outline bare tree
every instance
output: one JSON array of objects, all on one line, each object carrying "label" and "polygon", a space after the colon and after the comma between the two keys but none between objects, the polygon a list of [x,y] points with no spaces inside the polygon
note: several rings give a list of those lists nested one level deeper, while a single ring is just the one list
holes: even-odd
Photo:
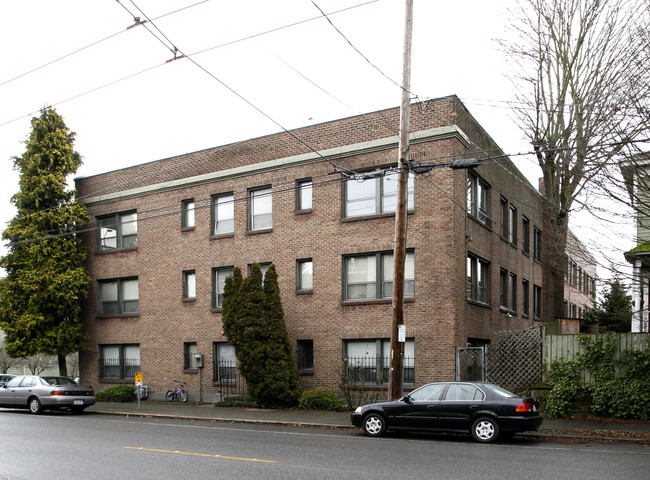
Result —
[{"label": "bare tree", "polygon": [[7,373],[10,368],[16,363],[16,360],[7,354],[4,349],[4,341],[0,339],[0,373]]},{"label": "bare tree", "polygon": [[636,12],[647,8],[649,0],[520,0],[512,24],[518,39],[515,43],[502,42],[505,51],[519,66],[512,79],[518,88],[516,107],[517,116],[524,133],[533,146],[543,179],[542,192],[546,198],[545,211],[544,239],[547,270],[544,295],[545,317],[549,319],[563,315],[564,264],[570,213],[576,200],[590,188],[608,166],[617,163],[624,150],[638,138],[643,129],[638,120],[636,99],[630,95],[631,83],[628,68],[637,53],[630,40],[636,27]]}]

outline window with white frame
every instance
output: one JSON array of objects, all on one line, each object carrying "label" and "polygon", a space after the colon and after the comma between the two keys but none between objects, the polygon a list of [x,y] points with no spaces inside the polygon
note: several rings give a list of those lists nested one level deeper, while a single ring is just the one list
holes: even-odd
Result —
[{"label": "window with white frame", "polygon": [[223,307],[223,300],[225,285],[226,278],[233,275],[234,271],[233,267],[227,267],[223,268],[214,268],[213,271],[212,280],[213,286],[212,290],[213,292],[212,307],[218,309]]},{"label": "window with white frame", "polygon": [[[344,358],[345,374],[352,383],[376,384],[380,385],[388,382],[389,376],[391,353],[391,343],[389,339],[364,339],[346,340],[344,347]],[[415,377],[414,360],[415,360],[414,339],[408,339],[402,344],[403,362],[403,383],[413,385]]]},{"label": "window with white frame", "polygon": [[249,229],[253,231],[258,230],[272,229],[272,190],[270,186],[262,188],[249,190]]},{"label": "window with white frame", "polygon": [[297,283],[296,287],[298,291],[313,291],[313,263],[312,259],[302,259],[297,261]]},{"label": "window with white frame", "polygon": [[213,382],[229,383],[233,383],[236,381],[237,373],[237,360],[234,346],[231,345],[225,342],[215,342],[213,345]]},{"label": "window with white frame", "polygon": [[508,230],[510,244],[514,246],[517,244],[517,209],[510,203],[509,210],[509,232]]},{"label": "window with white frame", "polygon": [[516,312],[517,308],[517,275],[510,273],[509,275],[508,298],[508,309],[512,312]]},{"label": "window with white frame", "polygon": [[99,378],[103,380],[126,380],[135,378],[135,374],[141,371],[140,350],[139,344],[114,344],[110,345],[99,345]]},{"label": "window with white frame", "polygon": [[99,251],[107,251],[137,247],[137,212],[128,212],[99,217],[98,219],[99,229]]},{"label": "window with white frame", "polygon": [[183,299],[196,299],[196,274],[194,270],[183,271]]},{"label": "window with white frame", "polygon": [[[378,172],[376,177],[368,173],[368,178],[362,179],[354,178],[346,180],[345,187],[345,210],[343,215],[347,218],[351,217],[370,216],[385,213],[395,212],[397,201],[398,172],[384,170]],[[414,174],[410,172],[408,178],[407,209],[414,209]]]},{"label": "window with white frame", "polygon": [[215,195],[212,198],[212,216],[213,222],[212,235],[223,235],[232,234],[234,231],[234,195],[231,193],[227,193],[223,194]]},{"label": "window with white frame", "polygon": [[467,299],[487,304],[489,304],[489,262],[481,258],[471,254],[468,254],[467,261]]},{"label": "window with white frame", "polygon": [[489,206],[489,187],[487,183],[477,175],[470,171],[468,174],[467,199],[467,213],[482,223],[488,224],[490,211]]},{"label": "window with white frame", "polygon": [[196,342],[186,342],[183,344],[184,362],[184,370],[194,370],[198,368],[198,363],[197,359],[198,351],[198,347]]},{"label": "window with white frame", "polygon": [[[388,299],[392,298],[393,284],[393,267],[394,261],[392,252],[381,252],[369,254],[344,257],[344,293],[345,301]],[[413,251],[406,251],[404,274],[405,278],[404,289],[404,296],[413,298],[415,294],[415,260]]]},{"label": "window with white frame", "polygon": [[313,187],[311,179],[303,179],[296,182],[296,210],[302,211],[303,210],[312,210],[312,193]]},{"label": "window with white frame", "polygon": [[195,227],[195,204],[194,199],[188,199],[182,201],[181,208],[181,229],[191,229]]},{"label": "window with white frame", "polygon": [[103,280],[98,281],[98,306],[100,315],[130,315],[139,313],[139,287],[137,278],[119,278],[121,279]]}]

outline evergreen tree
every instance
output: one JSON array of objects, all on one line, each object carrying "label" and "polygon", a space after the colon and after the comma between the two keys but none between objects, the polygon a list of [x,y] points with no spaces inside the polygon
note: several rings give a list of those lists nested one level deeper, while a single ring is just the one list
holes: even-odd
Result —
[{"label": "evergreen tree", "polygon": [[242,279],[240,268],[236,268],[232,277],[228,277],[224,288],[223,319],[223,326],[229,341],[235,348],[240,373],[246,380],[249,393],[259,404],[269,407],[294,406],[298,403],[300,392],[298,370],[292,355],[291,348],[286,328],[275,266],[270,265],[263,284],[259,264],[254,264],[248,277]]},{"label": "evergreen tree", "polygon": [[609,281],[604,289],[602,301],[595,304],[593,308],[587,309],[584,316],[583,323],[590,324],[597,323],[599,328],[599,333],[612,332],[622,333],[629,332],[631,328],[632,310],[632,301],[626,290],[619,280]]},{"label": "evergreen tree", "polygon": [[11,199],[18,212],[3,233],[3,240],[9,240],[9,253],[0,259],[0,265],[6,270],[7,278],[0,285],[0,326],[5,334],[5,351],[14,358],[39,354],[58,356],[60,373],[67,374],[65,356],[84,347],[87,338],[80,322],[81,301],[87,294],[91,281],[84,268],[85,252],[80,239],[74,233],[78,225],[83,225],[89,220],[85,207],[76,201],[74,190],[67,190],[66,177],[75,173],[82,162],[81,156],[73,149],[74,133],[69,131],[60,115],[51,108],[44,108],[39,117],[31,119],[32,131],[26,143],[26,150],[22,156],[13,158],[14,166],[19,172],[19,191]]},{"label": "evergreen tree", "polygon": [[264,278],[265,310],[267,320],[264,325],[265,331],[267,353],[266,360],[266,374],[263,379],[263,384],[259,392],[259,397],[262,404],[269,405],[296,406],[300,398],[299,372],[294,358],[286,327],[277,274],[275,265],[271,264],[268,268]]}]

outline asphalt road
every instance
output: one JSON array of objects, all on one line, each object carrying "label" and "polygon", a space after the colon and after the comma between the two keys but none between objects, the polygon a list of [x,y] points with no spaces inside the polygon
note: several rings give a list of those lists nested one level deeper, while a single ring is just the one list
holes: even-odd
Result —
[{"label": "asphalt road", "polygon": [[410,479],[457,479],[478,478],[482,480],[531,478],[584,480],[607,479],[646,479],[650,470],[650,448],[639,445],[559,444],[518,439],[504,444],[485,445],[476,443],[468,437],[413,435],[392,435],[375,439],[363,436],[360,432],[309,428],[266,426],[108,416],[89,414],[76,416],[64,413],[35,416],[28,413],[0,409],[0,449],[2,461],[0,480],[25,480],[77,478],[128,480],[173,478],[192,479]]}]

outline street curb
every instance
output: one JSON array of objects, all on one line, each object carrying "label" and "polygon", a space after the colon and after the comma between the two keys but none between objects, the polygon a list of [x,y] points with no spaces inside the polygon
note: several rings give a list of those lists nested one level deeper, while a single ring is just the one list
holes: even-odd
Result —
[{"label": "street curb", "polygon": [[[199,421],[203,422],[262,425],[274,425],[288,427],[315,428],[342,430],[357,430],[355,426],[348,425],[326,424],[309,422],[251,419],[208,417],[200,417],[185,415],[175,415],[140,412],[130,412],[96,411],[86,413],[132,417]],[[650,445],[650,439],[646,438],[634,438],[614,436],[590,435],[577,435],[565,433],[553,432],[523,432],[516,435],[524,438],[535,439],[542,441],[549,441],[556,439],[571,441],[575,443],[620,443],[646,445]]]},{"label": "street curb", "polygon": [[230,418],[208,417],[200,417],[185,415],[179,415],[161,414],[141,412],[119,412],[99,411],[95,410],[89,413],[106,415],[127,416],[149,418],[158,418],[182,420],[187,420],[207,422],[222,423],[256,424],[261,425],[274,425],[292,427],[317,428],[349,430],[355,430],[356,426],[348,425],[327,424],[308,422],[285,421],[275,420],[248,419]]}]

